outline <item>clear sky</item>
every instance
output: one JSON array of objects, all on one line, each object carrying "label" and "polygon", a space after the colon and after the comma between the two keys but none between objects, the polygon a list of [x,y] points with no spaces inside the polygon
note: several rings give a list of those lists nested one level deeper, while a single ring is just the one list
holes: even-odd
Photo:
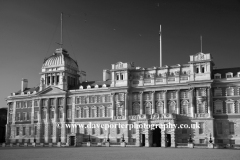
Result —
[{"label": "clear sky", "polygon": [[64,12],[63,37],[64,48],[68,50],[71,57],[77,60],[80,70],[87,71],[87,80],[102,80],[102,69],[110,69],[111,64],[121,61],[124,62],[134,62],[136,66],[146,67],[159,66],[159,25],[162,24],[163,65],[186,64],[189,60],[189,55],[195,54],[200,52],[200,34],[203,38],[203,52],[212,54],[217,68],[239,67],[240,43],[240,0],[14,0],[0,0],[0,99],[0,107],[6,106],[5,98],[11,93],[19,90],[22,78],[28,79],[30,87],[38,86],[40,79],[39,73],[41,69],[44,58],[50,56],[58,46],[56,43],[60,41],[60,13]]}]

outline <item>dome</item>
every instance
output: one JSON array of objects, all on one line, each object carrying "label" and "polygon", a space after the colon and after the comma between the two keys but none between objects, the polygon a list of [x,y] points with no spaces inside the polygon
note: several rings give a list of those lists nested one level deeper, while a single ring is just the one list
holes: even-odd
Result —
[{"label": "dome", "polygon": [[67,66],[74,69],[78,70],[78,66],[77,62],[72,59],[67,52],[67,51],[61,48],[60,49],[56,49],[56,50],[53,54],[53,55],[45,59],[43,64],[42,67],[43,68],[56,67],[63,66]]}]

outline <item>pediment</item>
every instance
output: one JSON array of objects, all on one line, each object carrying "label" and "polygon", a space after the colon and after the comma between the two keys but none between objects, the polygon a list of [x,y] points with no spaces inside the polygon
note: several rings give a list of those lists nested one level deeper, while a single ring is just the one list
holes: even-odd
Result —
[{"label": "pediment", "polygon": [[61,89],[56,87],[51,87],[51,86],[37,93],[37,95],[49,95],[56,94],[67,93]]}]

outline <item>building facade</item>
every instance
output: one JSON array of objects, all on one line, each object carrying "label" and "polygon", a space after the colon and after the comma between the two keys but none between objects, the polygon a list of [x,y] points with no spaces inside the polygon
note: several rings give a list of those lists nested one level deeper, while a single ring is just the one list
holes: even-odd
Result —
[{"label": "building facade", "polygon": [[[69,145],[79,145],[90,140],[93,143],[104,142],[109,139],[111,143],[119,143],[123,138],[129,144],[137,146],[142,146],[175,147],[180,143],[187,143],[190,136],[193,139],[195,144],[207,144],[210,138],[216,143],[223,144],[240,144],[240,92],[240,68],[218,69],[214,69],[214,64],[210,54],[199,53],[190,56],[190,60],[187,64],[179,65],[147,68],[135,67],[133,63],[124,63],[120,62],[111,65],[111,69],[103,70],[103,81],[85,81],[85,72],[79,70],[77,62],[70,57],[66,50],[61,48],[55,51],[53,55],[44,60],[40,74],[40,85],[32,88],[28,88],[26,79],[22,79],[21,90],[13,93],[6,98],[8,105],[8,116],[6,136],[7,143],[55,143],[59,142]],[[141,127],[142,128],[121,127],[122,124],[145,125],[170,124],[193,126],[198,126],[201,128],[162,128],[156,127],[152,129]],[[106,129],[101,127],[95,128],[89,128],[90,121],[93,124],[115,125],[116,127]],[[74,127],[68,128],[66,124],[80,124],[84,127]]]}]

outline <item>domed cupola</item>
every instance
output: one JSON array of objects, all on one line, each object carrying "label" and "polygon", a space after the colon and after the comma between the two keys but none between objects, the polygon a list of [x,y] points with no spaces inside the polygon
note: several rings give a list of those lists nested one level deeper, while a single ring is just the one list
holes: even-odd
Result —
[{"label": "domed cupola", "polygon": [[80,76],[77,62],[70,57],[68,53],[65,49],[59,48],[60,49],[56,49],[54,53],[49,57],[45,59],[43,63],[42,68],[40,83],[40,90],[41,90],[49,86],[53,86],[66,90],[73,88],[79,84],[79,78]]}]

